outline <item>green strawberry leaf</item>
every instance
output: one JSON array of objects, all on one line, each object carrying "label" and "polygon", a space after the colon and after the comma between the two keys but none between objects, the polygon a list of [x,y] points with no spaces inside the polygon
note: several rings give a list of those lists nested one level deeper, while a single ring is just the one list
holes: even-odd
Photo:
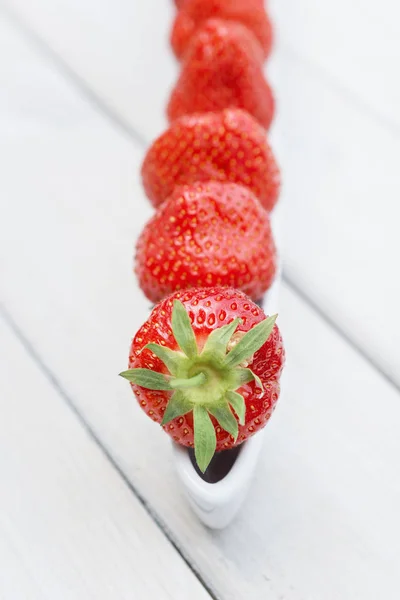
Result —
[{"label": "green strawberry leaf", "polygon": [[247,368],[237,368],[235,371],[235,390],[243,385],[248,383],[254,380],[253,374],[251,370]]},{"label": "green strawberry leaf", "polygon": [[172,390],[169,381],[166,376],[160,373],[152,371],[148,369],[140,368],[135,369],[131,369],[120,373],[120,376],[138,385],[147,389],[156,390]]},{"label": "green strawberry leaf", "polygon": [[210,413],[215,417],[222,429],[223,429],[232,435],[236,441],[238,434],[238,423],[231,410],[227,401],[224,401],[219,404],[207,408]]},{"label": "green strawberry leaf", "polygon": [[264,392],[264,388],[260,378],[251,369],[247,368],[237,369],[236,368],[235,373],[237,386],[236,389],[243,385],[252,381],[255,381],[257,386]]},{"label": "green strawberry leaf", "polygon": [[166,408],[163,419],[161,424],[164,425],[168,423],[174,419],[184,415],[193,410],[193,404],[188,401],[185,397],[180,391],[176,391],[172,396],[169,401]]},{"label": "green strawberry leaf", "polygon": [[242,395],[234,391],[228,391],[226,394],[226,398],[231,405],[235,411],[238,417],[240,426],[245,424],[246,404]]},{"label": "green strawberry leaf", "polygon": [[257,386],[262,392],[263,395],[264,393],[264,387],[262,382],[258,375],[257,375],[252,371],[251,371],[254,380]]},{"label": "green strawberry leaf", "polygon": [[225,357],[227,346],[232,336],[241,322],[242,319],[236,318],[229,324],[214,330],[209,335],[202,351],[201,356],[203,358],[213,357],[222,359]]},{"label": "green strawberry leaf", "polygon": [[194,446],[196,462],[200,470],[204,473],[208,466],[215,452],[216,446],[216,436],[214,426],[206,408],[200,405],[195,405],[193,410],[194,420]]},{"label": "green strawberry leaf", "polygon": [[228,369],[237,366],[258,351],[268,339],[272,331],[277,315],[275,315],[262,321],[245,334],[235,347],[227,354],[225,361],[225,365]]},{"label": "green strawberry leaf", "polygon": [[187,311],[181,302],[177,300],[174,300],[171,322],[172,329],[174,337],[180,348],[189,358],[194,358],[198,355],[198,351],[194,333]]},{"label": "green strawberry leaf", "polygon": [[144,347],[154,353],[164,364],[168,369],[171,374],[176,376],[183,361],[187,360],[183,355],[166,347],[153,343],[149,343]]}]

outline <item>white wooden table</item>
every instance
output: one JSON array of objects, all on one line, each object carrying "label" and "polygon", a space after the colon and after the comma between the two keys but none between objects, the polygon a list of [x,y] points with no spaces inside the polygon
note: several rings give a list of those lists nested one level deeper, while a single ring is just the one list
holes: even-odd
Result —
[{"label": "white wooden table", "polygon": [[399,237],[400,155],[399,9],[394,0],[323,3],[312,0],[269,0],[280,35],[269,72],[278,96],[279,111],[273,135],[284,170],[285,236],[285,272],[280,319],[289,355],[281,404],[269,427],[259,472],[240,516],[229,529],[216,534],[203,528],[188,509],[174,478],[168,438],[140,412],[128,387],[116,375],[125,364],[130,337],[145,318],[149,308],[130,273],[134,240],[151,213],[140,185],[139,170],[145,147],[165,126],[163,110],[177,70],[166,40],[174,9],[170,0],[0,0],[0,356],[0,600],[167,599],[279,600],[397,600],[400,596],[400,328]]}]

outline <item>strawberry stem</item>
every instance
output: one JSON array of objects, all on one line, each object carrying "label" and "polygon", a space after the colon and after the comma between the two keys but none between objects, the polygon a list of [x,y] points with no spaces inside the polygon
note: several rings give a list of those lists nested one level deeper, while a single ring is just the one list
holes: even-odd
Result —
[{"label": "strawberry stem", "polygon": [[173,389],[185,389],[199,386],[205,382],[207,378],[204,373],[201,372],[196,375],[188,379],[172,379],[168,382]]}]

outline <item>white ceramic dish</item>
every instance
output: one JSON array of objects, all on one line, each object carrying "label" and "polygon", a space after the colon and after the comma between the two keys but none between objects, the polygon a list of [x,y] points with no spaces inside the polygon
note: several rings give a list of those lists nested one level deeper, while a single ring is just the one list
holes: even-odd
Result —
[{"label": "white ceramic dish", "polygon": [[193,466],[186,448],[173,442],[173,450],[176,469],[192,509],[205,525],[214,529],[222,529],[230,523],[239,510],[248,490],[257,462],[258,456],[262,446],[265,429],[251,438],[245,443],[229,473],[218,483],[207,483],[199,476]]},{"label": "white ceramic dish", "polygon": [[[267,429],[266,427],[244,443],[233,465],[227,475],[216,483],[209,483],[203,480],[194,468],[187,448],[173,442],[173,453],[176,470],[189,502],[193,510],[202,522],[207,526],[214,529],[221,529],[227,526],[237,514],[246,495],[256,467],[259,455]],[[281,276],[281,268],[279,267],[274,283],[265,295],[263,301],[263,310],[268,316],[277,313],[279,304],[279,292]],[[272,227],[277,244],[279,247],[279,212],[275,208],[272,220]]]}]

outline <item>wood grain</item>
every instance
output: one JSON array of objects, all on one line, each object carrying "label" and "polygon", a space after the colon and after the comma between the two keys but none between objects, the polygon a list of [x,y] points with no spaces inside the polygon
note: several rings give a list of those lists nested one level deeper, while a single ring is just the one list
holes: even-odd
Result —
[{"label": "wood grain", "polygon": [[[1,120],[0,152],[2,158],[1,197],[6,217],[0,221],[2,269],[1,294],[6,310],[68,399],[83,416],[137,490],[156,514],[184,554],[221,599],[238,600],[245,598],[351,600],[398,600],[400,585],[398,566],[400,527],[398,508],[400,499],[398,423],[400,412],[399,395],[356,353],[288,288],[283,288],[280,321],[289,353],[283,397],[269,428],[260,468],[244,509],[231,528],[217,534],[204,529],[192,515],[175,481],[168,438],[139,410],[127,385],[116,374],[125,367],[130,337],[148,313],[149,307],[139,292],[130,271],[134,239],[150,213],[137,177],[142,151],[101,116],[14,31],[1,34],[9,53],[25,70],[10,67],[7,73],[7,105],[13,105],[13,113]],[[36,419],[48,424],[47,409],[38,410],[31,399],[41,396],[41,388],[32,383],[28,400]],[[121,520],[128,525],[134,520],[122,510]],[[86,449],[78,454],[85,465]]]}]

